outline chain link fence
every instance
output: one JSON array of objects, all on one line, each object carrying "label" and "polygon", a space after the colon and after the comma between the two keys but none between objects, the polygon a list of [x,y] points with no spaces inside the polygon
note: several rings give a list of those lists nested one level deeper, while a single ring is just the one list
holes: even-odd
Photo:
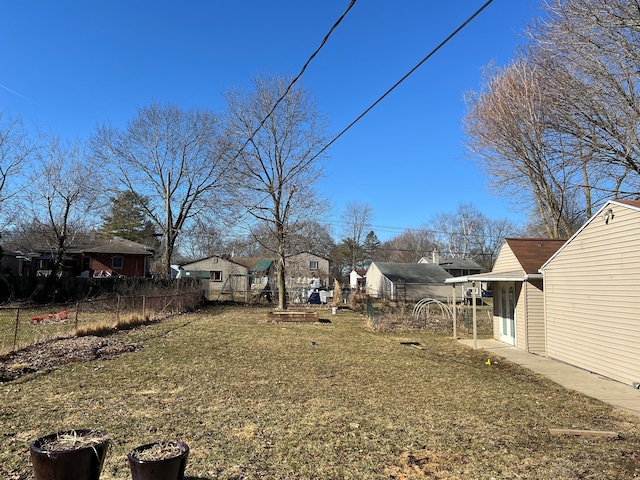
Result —
[{"label": "chain link fence", "polygon": [[204,303],[201,289],[194,289],[177,293],[141,296],[119,296],[112,298],[79,301],[72,303],[42,306],[38,305],[6,306],[0,308],[0,355],[28,347],[30,345],[53,339],[113,331],[158,320],[175,314],[193,310]]}]

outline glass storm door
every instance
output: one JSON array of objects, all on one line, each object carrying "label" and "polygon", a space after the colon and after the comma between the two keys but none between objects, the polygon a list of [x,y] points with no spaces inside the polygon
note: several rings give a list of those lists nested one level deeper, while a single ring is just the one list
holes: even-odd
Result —
[{"label": "glass storm door", "polygon": [[515,345],[515,285],[512,283],[503,283],[500,288],[500,340],[511,345]]}]

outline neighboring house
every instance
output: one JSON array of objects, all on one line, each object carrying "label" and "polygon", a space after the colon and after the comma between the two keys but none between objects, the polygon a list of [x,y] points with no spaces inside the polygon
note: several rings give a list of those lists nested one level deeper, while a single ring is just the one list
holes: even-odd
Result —
[{"label": "neighboring house", "polygon": [[483,267],[471,259],[455,258],[440,258],[437,252],[434,251],[431,259],[423,257],[417,263],[432,263],[437,264],[454,277],[477,274],[483,272]]},{"label": "neighboring house", "polygon": [[546,339],[546,354],[550,357],[628,384],[640,381],[640,201],[613,200],[607,203],[576,232],[541,268],[545,281]]},{"label": "neighboring house", "polygon": [[275,278],[275,261],[269,258],[255,257],[233,257],[231,260],[246,267],[249,274],[249,287],[252,297],[263,297],[269,300],[273,299],[273,294],[277,288],[277,284]]},{"label": "neighboring house", "polygon": [[218,256],[213,256],[208,258],[181,265],[177,278],[199,278],[206,300],[218,300],[224,297],[226,299],[233,299],[237,294],[246,296],[250,290],[250,280],[251,276],[248,268],[242,264],[232,261],[226,260]]},{"label": "neighboring house", "polygon": [[492,271],[488,273],[457,277],[447,280],[447,283],[455,284],[473,282],[487,282],[492,284],[493,296],[493,338],[532,353],[545,354],[545,329],[543,283],[542,274],[538,271],[541,265],[546,261],[564,244],[566,240],[528,238],[524,239],[506,238],[501,248]]},{"label": "neighboring house", "polygon": [[301,252],[286,257],[287,287],[295,288],[306,287],[317,287],[321,286],[329,288],[330,261],[326,258],[307,252]]},{"label": "neighboring house", "polygon": [[366,280],[367,270],[352,270],[350,273],[350,280],[349,284],[352,292],[360,292],[366,290]]},{"label": "neighboring house", "polygon": [[[312,291],[320,287],[329,288],[330,261],[326,258],[307,252],[286,256],[285,263],[286,275],[285,280],[290,302],[297,303],[306,303]],[[233,261],[246,266],[252,275],[252,293],[256,294],[261,293],[268,296],[275,295],[278,288],[276,276],[276,260],[272,258],[256,257],[234,257]]]},{"label": "neighboring house", "polygon": [[[417,263],[432,263],[438,265],[454,277],[464,276],[477,274],[483,271],[483,268],[473,260],[460,258],[440,258],[438,252],[434,251],[431,259],[423,257]],[[476,288],[476,293],[480,299],[488,289],[486,282],[482,282],[479,289],[471,285],[471,283],[465,283],[461,285],[460,294],[457,298],[465,300],[465,302],[471,302],[473,295],[473,288]]]},{"label": "neighboring house", "polygon": [[[94,234],[78,239],[66,249],[63,258],[64,271],[71,276],[99,277],[104,276],[121,276],[137,278],[145,277],[150,275],[150,265],[154,252],[152,248],[136,242],[117,237],[109,238],[101,238]],[[50,249],[42,248],[30,253],[32,275],[47,275],[51,270],[52,254]]]},{"label": "neighboring house", "polygon": [[366,280],[366,294],[376,298],[386,298],[405,302],[412,302],[427,298],[445,301],[451,296],[451,287],[444,284],[446,279],[452,276],[438,265],[431,263],[407,263],[373,262],[367,271]]},{"label": "neighboring house", "polygon": [[2,250],[2,257],[0,261],[0,273],[10,276],[27,276],[29,273],[30,259],[20,252],[18,252],[7,250]]}]

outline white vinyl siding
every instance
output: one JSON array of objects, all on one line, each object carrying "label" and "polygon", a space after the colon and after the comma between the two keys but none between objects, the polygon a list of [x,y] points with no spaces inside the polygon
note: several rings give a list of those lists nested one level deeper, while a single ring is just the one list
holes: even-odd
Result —
[{"label": "white vinyl siding", "polygon": [[[545,354],[545,339],[544,298],[542,288],[542,280],[531,280],[521,283],[516,282],[516,305],[515,310],[516,332],[516,346],[526,351],[541,354]],[[501,248],[492,272],[521,272],[525,275],[524,269],[506,241]],[[494,306],[493,329],[494,339],[500,340],[500,317]],[[493,287],[494,295],[494,305],[498,298],[495,293],[499,291],[502,282],[495,282]]]},{"label": "white vinyl siding", "polygon": [[[522,271],[522,267],[506,242],[504,242],[500,250],[493,267],[492,272],[505,272]],[[497,301],[499,301],[500,282],[494,282],[492,288],[494,295],[493,339],[500,340],[500,326],[501,318],[497,309]],[[518,340],[518,334],[516,331],[516,343]]]},{"label": "white vinyl siding", "polygon": [[545,351],[545,335],[544,312],[544,302],[541,279],[534,281],[525,283],[527,291],[526,296],[527,326],[526,332],[527,342],[527,346],[526,350],[533,353],[543,354]]},{"label": "white vinyl siding", "polygon": [[502,272],[523,271],[522,265],[519,262],[509,246],[506,242],[504,242],[499,252],[498,256],[494,265],[491,272]]},{"label": "white vinyl siding", "polygon": [[606,224],[604,218],[594,217],[546,266],[544,271],[547,330],[547,354],[551,357],[626,383],[640,381],[640,269],[640,211],[613,204],[614,217]]},{"label": "white vinyl siding", "polygon": [[515,310],[516,338],[516,346],[524,350],[527,350],[526,320],[527,316],[526,307],[526,288],[522,288],[524,283],[516,282],[515,285],[515,297],[516,301]]}]

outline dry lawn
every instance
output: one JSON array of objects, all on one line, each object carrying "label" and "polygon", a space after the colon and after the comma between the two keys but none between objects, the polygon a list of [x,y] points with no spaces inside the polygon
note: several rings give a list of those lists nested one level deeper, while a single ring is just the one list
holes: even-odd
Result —
[{"label": "dry lawn", "polygon": [[[143,347],[113,358],[66,365],[33,373],[0,385],[0,478],[11,480],[32,478],[27,445],[37,437],[58,431],[84,427],[108,431],[113,440],[102,479],[130,479],[125,455],[136,446],[159,440],[182,440],[190,446],[187,479],[242,479],[629,479],[640,475],[640,419],[566,389],[494,356],[492,365],[486,365],[486,353],[469,349],[444,336],[421,331],[371,331],[361,315],[341,310],[337,316],[322,312],[331,323],[305,324],[267,324],[267,311],[229,307],[188,315],[118,333],[118,340]],[[620,439],[552,436],[549,428],[618,431]],[[400,342],[420,342],[417,347]]]}]

